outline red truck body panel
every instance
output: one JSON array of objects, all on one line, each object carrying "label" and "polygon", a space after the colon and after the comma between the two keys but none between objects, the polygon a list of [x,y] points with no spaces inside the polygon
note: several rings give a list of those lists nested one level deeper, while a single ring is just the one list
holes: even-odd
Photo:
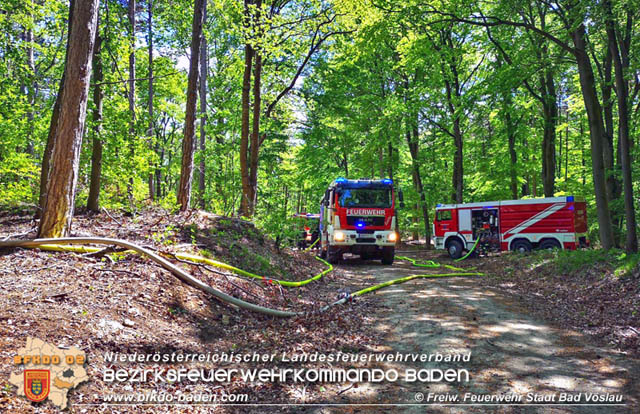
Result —
[{"label": "red truck body panel", "polygon": [[[534,248],[547,239],[566,249],[575,249],[581,245],[586,245],[587,221],[585,202],[572,196],[563,197],[523,200],[510,200],[464,204],[438,205],[436,209],[436,217],[434,223],[434,243],[437,248],[446,248],[448,240],[458,239],[467,250],[469,245],[475,242],[476,234],[484,230],[477,225],[483,221],[482,217],[494,216],[495,220],[490,226],[498,232],[500,250],[510,250],[514,240],[527,240]],[[485,228],[489,228],[488,221]]]}]

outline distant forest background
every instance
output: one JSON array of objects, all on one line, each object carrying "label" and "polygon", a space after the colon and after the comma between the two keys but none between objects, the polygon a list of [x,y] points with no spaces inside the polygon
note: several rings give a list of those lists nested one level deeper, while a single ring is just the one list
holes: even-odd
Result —
[{"label": "distant forest background", "polygon": [[590,238],[606,249],[616,246],[637,251],[637,196],[640,184],[637,165],[640,100],[640,2],[600,0],[408,1],[372,0],[118,0],[0,0],[0,202],[2,208],[33,212],[41,217],[40,236],[68,235],[73,207],[96,211],[103,207],[134,212],[155,204],[172,209],[201,208],[219,214],[245,216],[276,237],[291,227],[292,213],[317,211],[324,189],[334,178],[392,178],[404,191],[407,207],[399,211],[400,227],[407,237],[429,237],[433,207],[438,203],[569,195],[585,197],[589,205]]}]

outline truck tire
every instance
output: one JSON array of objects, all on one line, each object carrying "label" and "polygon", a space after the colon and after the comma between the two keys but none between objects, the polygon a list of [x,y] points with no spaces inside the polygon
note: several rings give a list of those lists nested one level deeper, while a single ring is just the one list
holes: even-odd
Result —
[{"label": "truck tire", "polygon": [[320,258],[322,259],[326,259],[327,257],[327,250],[321,248],[320,254]]},{"label": "truck tire", "polygon": [[342,254],[340,250],[329,246],[327,252],[327,261],[331,264],[337,264],[342,258]]},{"label": "truck tire", "polygon": [[519,239],[519,240],[514,241],[511,248],[514,251],[522,253],[528,253],[532,251],[532,247],[531,243],[527,240],[523,239]]},{"label": "truck tire", "polygon": [[457,239],[453,239],[448,242],[447,250],[450,257],[455,260],[461,257],[463,252],[463,247],[462,243],[458,240]]},{"label": "truck tire", "polygon": [[542,249],[546,249],[550,250],[555,249],[562,249],[562,247],[559,242],[555,239],[545,239],[540,243],[539,248]]},{"label": "truck tire", "polygon": [[387,265],[392,265],[394,261],[395,249],[394,247],[383,247],[382,255],[381,260],[382,264]]}]

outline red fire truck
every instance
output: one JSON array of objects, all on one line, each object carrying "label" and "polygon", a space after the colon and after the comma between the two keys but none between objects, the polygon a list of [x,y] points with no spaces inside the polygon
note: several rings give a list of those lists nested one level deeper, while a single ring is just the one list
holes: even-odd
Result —
[{"label": "red fire truck", "polygon": [[[363,259],[381,259],[383,264],[392,264],[394,260],[395,246],[398,239],[398,235],[395,230],[396,214],[395,191],[392,179],[372,180],[350,180],[343,178],[338,178],[329,186],[321,202],[320,221],[321,257],[326,258],[331,263],[335,263],[341,259],[344,253],[358,254]],[[398,190],[398,198],[402,206],[402,193]]]},{"label": "red fire truck", "polygon": [[584,200],[571,196],[534,199],[514,200],[460,204],[437,205],[433,231],[433,242],[436,249],[446,249],[452,258],[460,258],[465,250],[470,250],[478,240],[476,249],[482,252],[510,250],[514,251],[527,252],[537,248],[542,249],[560,248],[573,250],[579,247],[586,247],[588,243],[586,235],[587,225],[586,204]]}]

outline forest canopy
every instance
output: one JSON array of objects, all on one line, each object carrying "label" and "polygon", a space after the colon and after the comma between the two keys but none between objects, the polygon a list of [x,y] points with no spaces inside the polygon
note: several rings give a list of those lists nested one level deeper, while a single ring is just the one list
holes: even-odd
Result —
[{"label": "forest canopy", "polygon": [[284,236],[295,213],[316,212],[327,185],[336,178],[391,178],[404,190],[406,207],[398,213],[403,236],[429,239],[435,204],[572,195],[587,199],[590,239],[607,249],[616,246],[637,252],[637,197],[640,181],[637,169],[640,104],[640,3],[636,0],[506,1],[280,0],[71,0],[1,0],[0,5],[0,200],[1,208],[27,210],[41,217],[40,235],[68,235],[73,209],[121,208],[132,213],[155,204],[171,209],[201,208],[218,214],[246,216],[278,239]]}]

